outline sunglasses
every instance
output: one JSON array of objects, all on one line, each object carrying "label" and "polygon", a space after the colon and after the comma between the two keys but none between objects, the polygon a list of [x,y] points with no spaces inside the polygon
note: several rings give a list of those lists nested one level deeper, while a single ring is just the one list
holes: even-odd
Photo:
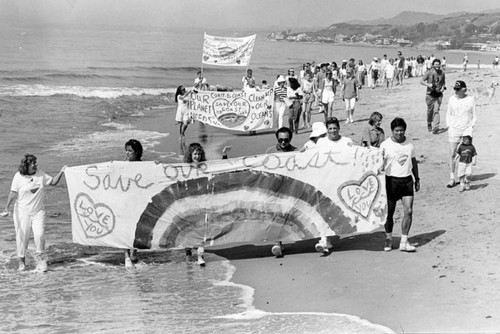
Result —
[{"label": "sunglasses", "polygon": [[279,138],[278,141],[280,143],[289,143],[290,141],[290,139],[288,138]]}]

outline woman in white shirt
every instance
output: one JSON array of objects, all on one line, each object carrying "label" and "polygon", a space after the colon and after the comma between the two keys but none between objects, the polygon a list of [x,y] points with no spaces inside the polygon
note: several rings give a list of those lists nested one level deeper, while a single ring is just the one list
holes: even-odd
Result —
[{"label": "woman in white shirt", "polygon": [[36,155],[26,154],[22,160],[18,171],[14,176],[5,209],[0,215],[4,217],[9,215],[9,208],[11,204],[15,202],[13,216],[16,235],[17,252],[19,264],[18,270],[22,271],[26,269],[25,256],[31,232],[32,229],[36,249],[35,258],[37,262],[36,270],[44,272],[47,271],[47,260],[45,252],[45,239],[44,235],[46,214],[45,213],[45,188],[48,186],[53,186],[57,185],[61,178],[66,166],[63,166],[59,173],[53,178],[38,168]]}]

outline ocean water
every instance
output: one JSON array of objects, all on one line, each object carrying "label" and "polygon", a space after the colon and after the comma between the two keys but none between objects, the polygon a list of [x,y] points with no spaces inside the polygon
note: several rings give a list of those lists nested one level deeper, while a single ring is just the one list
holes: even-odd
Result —
[{"label": "ocean water", "polygon": [[[145,159],[176,162],[182,159],[183,150],[177,139],[177,130],[173,123],[175,108],[172,95],[178,85],[191,85],[201,64],[202,31],[168,31],[149,29],[51,26],[47,27],[1,27],[0,32],[0,138],[0,206],[6,202],[11,180],[24,153],[34,153],[38,158],[39,168],[54,176],[63,164],[76,165],[124,159],[123,143],[130,138],[139,139],[145,145]],[[46,206],[48,217],[46,232],[50,271],[45,274],[33,273],[33,255],[28,256],[28,272],[17,273],[14,229],[11,217],[0,219],[0,332],[33,333],[88,333],[147,332],[170,333],[271,333],[391,332],[390,330],[349,315],[313,313],[266,313],[255,309],[252,302],[253,288],[230,282],[234,268],[229,261],[212,254],[207,255],[207,267],[201,268],[178,251],[141,252],[141,261],[133,271],[123,268],[123,255],[119,250],[93,248],[72,244],[68,197],[64,182],[48,190]],[[272,83],[277,74],[284,74],[292,65],[298,71],[301,64],[308,61],[339,61],[352,57],[368,62],[373,56],[394,55],[397,49],[335,46],[326,44],[275,42],[266,39],[267,32],[258,32],[251,67],[258,82],[265,79]],[[212,68],[204,68],[205,75],[211,84],[239,87],[245,68]],[[163,120],[166,112],[172,121],[157,131],[142,130],[137,125],[146,120]],[[236,135],[227,132],[222,136],[209,136],[203,140],[207,150]],[[471,64],[480,59],[483,64],[490,63],[492,55],[468,53]],[[244,36],[255,32],[207,31],[214,35]],[[460,63],[463,53],[447,52],[448,63]],[[424,52],[405,48],[404,55],[416,55]],[[34,252],[31,242],[30,255]]]}]

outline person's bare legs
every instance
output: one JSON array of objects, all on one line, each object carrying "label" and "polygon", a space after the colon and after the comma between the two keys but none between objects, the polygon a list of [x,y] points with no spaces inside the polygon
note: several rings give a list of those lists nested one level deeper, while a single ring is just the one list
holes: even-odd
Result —
[{"label": "person's bare legs", "polygon": [[458,144],[460,143],[456,142],[450,142],[449,145],[450,150],[449,152],[449,156],[450,176],[450,180],[448,184],[447,185],[448,188],[453,188],[456,184],[455,179],[456,163],[455,156]]}]

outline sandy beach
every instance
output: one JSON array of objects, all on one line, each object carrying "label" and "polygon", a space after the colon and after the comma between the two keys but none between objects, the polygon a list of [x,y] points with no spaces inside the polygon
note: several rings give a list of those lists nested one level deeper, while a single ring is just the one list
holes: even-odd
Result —
[{"label": "sandy beach", "polygon": [[[421,78],[413,78],[389,92],[380,87],[375,89],[363,88],[355,114],[357,122],[341,126],[342,135],[350,137],[357,143],[369,116],[374,110],[384,114],[383,126],[387,137],[390,133],[390,121],[396,116],[403,117],[408,123],[407,135],[414,140],[419,163],[421,187],[415,198],[413,226],[410,235],[410,241],[417,246],[417,253],[403,253],[396,249],[391,252],[383,252],[384,233],[382,228],[370,233],[333,239],[333,251],[325,257],[314,251],[315,239],[285,245],[285,258],[273,258],[269,246],[242,246],[213,251],[229,259],[237,268],[233,281],[255,287],[255,308],[271,312],[292,312],[299,311],[344,313],[355,315],[399,332],[411,333],[416,332],[496,332],[500,330],[500,265],[498,259],[500,246],[496,239],[500,232],[497,210],[500,180],[498,176],[499,156],[493,149],[499,138],[500,115],[497,110],[499,103],[495,95],[491,101],[484,97],[477,101],[478,120],[473,142],[478,151],[478,163],[473,172],[471,191],[460,193],[458,187],[449,189],[445,186],[448,180],[448,140],[445,121],[445,112],[455,79],[464,80],[469,87],[487,87],[499,74],[490,69],[465,71],[452,70],[446,73],[447,87],[441,110],[441,134],[433,135],[426,130],[425,88],[419,84]],[[275,139],[272,131],[251,137],[244,135],[232,139],[233,155],[256,154],[273,144]],[[393,245],[399,242],[402,207],[398,204]],[[292,141],[299,147],[308,139],[309,131],[303,130]],[[335,105],[337,115],[345,119],[341,104],[338,100]],[[316,113],[313,120],[321,120],[322,115]],[[252,140],[251,151],[244,145]]]}]

